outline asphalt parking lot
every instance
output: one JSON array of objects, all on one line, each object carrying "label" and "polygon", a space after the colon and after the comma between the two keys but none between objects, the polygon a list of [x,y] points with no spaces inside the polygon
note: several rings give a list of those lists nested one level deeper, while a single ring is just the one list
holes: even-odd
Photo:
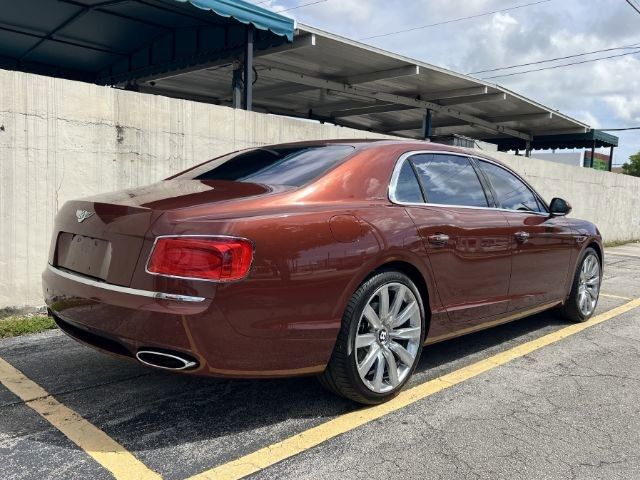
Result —
[{"label": "asphalt parking lot", "polygon": [[251,478],[305,479],[362,478],[524,479],[539,478],[640,478],[640,303],[631,301],[640,298],[640,243],[607,250],[601,300],[592,326],[576,329],[550,312],[426,348],[407,394],[383,408],[359,410],[351,403],[324,392],[312,378],[286,380],[232,381],[185,377],[156,371],[108,357],[76,343],[57,331],[0,341],[0,358],[8,363],[0,371],[0,477],[6,480],[44,478],[111,478],[109,454],[115,454],[118,478],[238,478],[249,473]]}]

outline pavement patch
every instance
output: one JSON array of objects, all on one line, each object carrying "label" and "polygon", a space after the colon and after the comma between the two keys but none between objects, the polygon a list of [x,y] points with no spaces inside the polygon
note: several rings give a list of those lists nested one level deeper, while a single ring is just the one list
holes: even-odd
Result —
[{"label": "pavement patch", "polygon": [[394,399],[384,404],[355,411],[344,415],[250,454],[192,477],[188,480],[230,480],[239,479],[258,472],[270,466],[301,453],[344,433],[348,432],[441,391],[488,371],[580,332],[630,311],[640,306],[640,299],[635,299],[623,305],[596,316],[584,323],[574,324],[518,346],[402,392]]},{"label": "pavement patch", "polygon": [[32,381],[6,361],[0,358],[0,382],[10,391],[78,446],[105,468],[113,474],[116,479],[125,479],[156,480],[162,477],[148,468],[138,460],[121,445],[75,412],[62,404],[51,396],[40,386]]}]

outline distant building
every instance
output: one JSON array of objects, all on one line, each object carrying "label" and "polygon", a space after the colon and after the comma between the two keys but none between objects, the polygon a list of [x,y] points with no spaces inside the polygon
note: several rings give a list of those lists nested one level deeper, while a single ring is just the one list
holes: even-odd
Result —
[{"label": "distant building", "polygon": [[[531,157],[563,164],[582,167],[591,167],[591,151],[587,150],[583,151],[571,152],[536,153],[535,151]],[[610,156],[608,155],[596,152],[594,155],[593,167],[594,169],[607,171],[610,163]]]}]

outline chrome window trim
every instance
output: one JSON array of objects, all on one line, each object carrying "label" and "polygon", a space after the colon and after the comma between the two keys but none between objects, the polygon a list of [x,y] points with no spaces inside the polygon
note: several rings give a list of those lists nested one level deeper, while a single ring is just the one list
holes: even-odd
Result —
[{"label": "chrome window trim", "polygon": [[396,161],[389,186],[388,197],[391,203],[406,206],[423,206],[434,207],[457,208],[498,211],[531,215],[536,215],[548,217],[550,212],[534,212],[494,207],[489,207],[467,206],[450,204],[424,203],[403,202],[398,200],[396,196],[397,183],[402,166],[406,160],[415,155],[430,154],[450,155],[476,159],[490,163],[512,174],[521,181],[546,208],[548,206],[537,193],[527,182],[514,172],[495,161],[475,155],[456,152],[451,152],[444,150],[415,150],[402,154]]},{"label": "chrome window trim", "polygon": [[[249,239],[243,237],[226,235],[194,235],[187,234],[183,235],[162,235],[156,237],[145,264],[145,272],[148,274],[161,277],[178,279],[196,281],[219,284],[226,283],[233,283],[243,280],[249,276],[255,256],[255,242]],[[164,238],[201,238],[216,239],[241,240],[250,243],[253,247],[250,266],[246,274],[242,278],[231,280],[212,280],[200,278],[177,276],[158,273],[149,271],[148,266],[156,246],[158,240]]]},{"label": "chrome window trim", "polygon": [[47,269],[54,274],[72,281],[93,287],[125,294],[163,300],[168,300],[172,301],[198,303],[205,301],[204,297],[181,295],[130,288],[98,281],[79,275],[70,273],[59,269],[49,264]]}]

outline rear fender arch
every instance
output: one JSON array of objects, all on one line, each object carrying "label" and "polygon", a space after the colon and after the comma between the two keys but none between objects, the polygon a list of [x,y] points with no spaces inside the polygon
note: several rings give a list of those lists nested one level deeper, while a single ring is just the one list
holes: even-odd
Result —
[{"label": "rear fender arch", "polygon": [[430,320],[432,312],[436,306],[436,289],[433,276],[428,268],[422,261],[419,256],[408,252],[389,252],[389,253],[364,264],[357,274],[351,280],[345,289],[339,301],[334,312],[334,318],[342,318],[345,310],[349,301],[360,285],[373,275],[385,269],[391,269],[400,271],[408,276],[412,279],[420,291],[428,321]]}]

